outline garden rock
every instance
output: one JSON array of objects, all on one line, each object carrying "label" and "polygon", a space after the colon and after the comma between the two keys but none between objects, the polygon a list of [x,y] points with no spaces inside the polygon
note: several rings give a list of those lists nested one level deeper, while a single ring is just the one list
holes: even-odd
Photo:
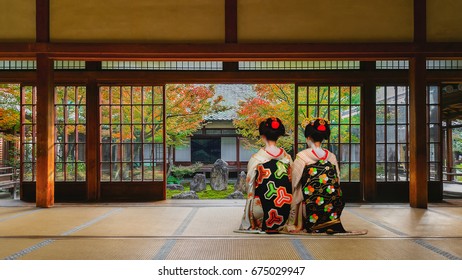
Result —
[{"label": "garden rock", "polygon": [[246,173],[243,171],[241,171],[241,172],[238,176],[237,180],[234,186],[234,190],[237,191],[241,191],[239,192],[245,193],[246,191]]},{"label": "garden rock", "polygon": [[167,189],[172,190],[179,190],[183,191],[184,190],[184,186],[183,186],[179,184],[168,184],[167,187]]},{"label": "garden rock", "polygon": [[226,199],[244,199],[244,195],[243,193],[239,191],[236,191],[226,197]]},{"label": "garden rock", "polygon": [[206,179],[205,174],[195,174],[190,184],[190,189],[191,191],[200,192],[206,189]]},{"label": "garden rock", "polygon": [[183,192],[179,194],[175,195],[172,196],[172,199],[199,199],[198,195],[194,191],[190,191],[188,192]]},{"label": "garden rock", "polygon": [[211,171],[211,176],[210,180],[211,188],[214,190],[219,191],[226,190],[228,186],[228,179],[229,173],[228,164],[224,161],[222,159],[218,159],[214,164],[214,165]]}]

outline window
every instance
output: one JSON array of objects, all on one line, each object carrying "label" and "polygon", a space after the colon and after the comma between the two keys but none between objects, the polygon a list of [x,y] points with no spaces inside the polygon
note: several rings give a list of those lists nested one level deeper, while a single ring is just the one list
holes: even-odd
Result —
[{"label": "window", "polygon": [[440,98],[438,86],[428,86],[427,89],[427,110],[428,114],[427,116],[428,134],[427,138],[428,142],[428,152],[429,168],[428,175],[430,181],[441,181],[441,168],[442,164],[441,155],[441,134],[440,105]]},{"label": "window", "polygon": [[[457,70],[462,69],[462,60],[426,60],[426,70]],[[384,60],[382,61],[376,61],[376,69],[383,70],[405,70],[409,69],[409,60]]]},{"label": "window", "polygon": [[[409,88],[406,86],[378,86],[376,92],[376,141],[377,181],[385,181],[389,182],[398,181],[409,181],[409,153],[408,149],[409,141]],[[427,138],[429,173],[428,171],[429,180],[436,181],[441,180],[441,128],[438,86],[429,86],[427,89],[427,120],[428,132]]]},{"label": "window", "polygon": [[86,88],[82,86],[59,86],[55,88],[55,181],[84,181],[86,177],[85,148],[86,136]]},{"label": "window", "polygon": [[405,70],[409,69],[409,61],[407,60],[378,60],[380,61],[376,61],[376,69],[381,70]]},{"label": "window", "polygon": [[130,181],[163,181],[164,165],[164,125],[163,121],[164,99],[164,88],[160,86],[102,86],[100,90],[100,164],[101,181],[111,182]]},{"label": "window", "polygon": [[409,142],[409,90],[407,86],[378,86],[376,89],[376,158],[377,165],[376,170],[376,175],[377,181],[385,181],[389,182],[400,181],[409,181],[408,167],[409,163],[409,152],[408,148]]},{"label": "window", "polygon": [[55,60],[54,63],[54,69],[57,70],[84,70],[86,66],[84,61],[64,60]]},{"label": "window", "polygon": [[30,86],[22,86],[21,89],[21,152],[22,156],[21,167],[21,177],[23,182],[31,182],[36,180],[36,99],[36,87]]},{"label": "window", "polygon": [[360,69],[360,61],[239,61],[238,66],[240,70],[339,70],[356,69]]},{"label": "window", "polygon": [[426,66],[428,70],[457,70],[462,69],[462,60],[427,60],[426,64],[428,65]]},{"label": "window", "polygon": [[202,138],[191,138],[191,162],[201,162],[207,164],[214,163],[217,159],[221,158],[221,138],[212,138],[208,139]]},{"label": "window", "polygon": [[179,71],[219,71],[223,70],[223,62],[219,61],[102,61],[102,69],[105,70],[159,70],[168,71],[172,70]]},{"label": "window", "polygon": [[331,134],[329,141],[327,141],[327,148],[335,154],[339,162],[341,180],[344,182],[358,182],[360,179],[360,112],[361,88],[358,86],[299,86],[297,92],[298,102],[297,106],[298,116],[298,147],[300,151],[306,148],[304,133],[304,128],[301,124],[305,118],[309,118],[322,117],[330,120]]},{"label": "window", "polygon": [[[205,129],[205,134],[208,135],[215,135],[219,136],[226,135],[237,135],[237,133],[235,129]],[[199,134],[203,134],[201,133],[196,133]]]},{"label": "window", "polygon": [[0,70],[35,70],[36,68],[36,61],[34,60],[0,60]]}]

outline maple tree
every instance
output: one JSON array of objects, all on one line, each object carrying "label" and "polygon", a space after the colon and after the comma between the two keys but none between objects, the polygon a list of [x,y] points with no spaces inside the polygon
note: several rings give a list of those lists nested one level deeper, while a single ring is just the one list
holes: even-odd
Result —
[{"label": "maple tree", "polygon": [[[19,84],[0,84],[0,131],[2,132],[0,135],[4,141],[15,143],[19,140],[18,133],[20,126],[20,115],[19,111],[20,103],[20,88]],[[7,164],[13,168],[13,176],[16,180],[16,170],[19,166],[19,152],[16,145],[8,145],[9,149],[8,154]]]},{"label": "maple tree", "polygon": [[223,96],[215,96],[215,89],[213,85],[198,85],[176,84],[170,84],[166,86],[166,141],[167,147],[169,168],[167,174],[170,175],[174,160],[173,153],[174,148],[178,146],[183,146],[187,144],[187,138],[205,125],[205,117],[210,114],[227,110],[228,108],[222,105]]},{"label": "maple tree", "polygon": [[17,131],[19,130],[20,122],[19,106],[20,102],[20,90],[18,84],[0,84],[0,131],[4,131],[3,138],[8,141],[17,141]]},{"label": "maple tree", "polygon": [[272,117],[277,117],[281,120],[285,127],[287,136],[281,137],[278,141],[278,145],[287,150],[291,150],[294,142],[294,107],[294,84],[259,84],[254,86],[254,90],[256,93],[256,97],[250,98],[240,102],[237,111],[237,118],[233,121],[238,133],[244,137],[244,144],[249,148],[256,148],[262,146],[259,135],[258,127],[259,123],[263,118]]},{"label": "maple tree", "polygon": [[[205,117],[210,114],[228,109],[221,105],[222,96],[215,96],[215,90],[213,85],[170,84],[165,87],[165,126],[163,126],[162,96],[161,87],[154,87],[154,92],[148,87],[112,87],[102,87],[100,92],[102,101],[101,112],[102,135],[103,141],[110,138],[113,143],[163,143],[162,127],[165,127],[168,165],[167,175],[170,175],[174,162],[173,155],[174,147],[187,145],[187,138],[205,125]],[[136,155],[140,153],[141,145],[136,145],[135,150]],[[121,104],[121,106],[110,108],[109,104]],[[110,123],[122,124],[115,126]]]},{"label": "maple tree", "polygon": [[[237,112],[238,118],[233,122],[238,131],[246,140],[245,145],[255,148],[261,146],[262,142],[259,141],[258,122],[267,117],[274,116],[280,118],[286,129],[287,137],[283,137],[278,140],[278,144],[288,150],[292,149],[294,138],[295,108],[294,100],[295,90],[293,84],[261,84],[253,86],[258,96],[241,102]],[[304,139],[303,128],[301,124],[305,118],[313,118],[317,117],[330,118],[331,124],[348,123],[351,117],[351,122],[355,123],[359,122],[359,112],[353,112],[344,116],[340,114],[340,109],[344,110],[343,106],[332,106],[328,108],[327,104],[349,104],[351,97],[351,104],[359,104],[355,107],[359,108],[360,100],[359,87],[353,87],[351,93],[349,87],[331,87],[330,90],[326,87],[319,87],[319,92],[316,91],[318,87],[310,87],[310,93],[306,92],[306,88],[299,90],[299,104],[313,104],[313,106],[309,106],[309,113],[304,105],[299,107],[299,125],[298,129],[299,133],[299,139]],[[338,131],[338,128],[333,127],[330,142],[338,142],[339,136],[343,139],[354,142],[359,141],[359,136],[352,134],[347,130]]]}]

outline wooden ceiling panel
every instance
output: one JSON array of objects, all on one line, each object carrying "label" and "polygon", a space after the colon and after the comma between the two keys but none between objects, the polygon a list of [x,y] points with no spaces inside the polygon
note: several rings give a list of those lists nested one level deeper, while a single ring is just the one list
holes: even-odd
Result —
[{"label": "wooden ceiling panel", "polygon": [[35,41],[35,33],[36,31],[35,26],[36,0],[0,0],[0,42],[31,42]]},{"label": "wooden ceiling panel", "polygon": [[427,0],[427,40],[431,42],[462,42],[462,0]]},{"label": "wooden ceiling panel", "polygon": [[51,0],[51,13],[50,17],[51,33],[51,42],[141,42],[164,43],[223,43],[225,34],[224,29],[224,0],[139,0],[135,1],[119,0]]},{"label": "wooden ceiling panel", "polygon": [[247,0],[238,2],[238,38],[240,43],[249,42],[370,42],[411,42],[413,38],[413,0],[321,0]]}]

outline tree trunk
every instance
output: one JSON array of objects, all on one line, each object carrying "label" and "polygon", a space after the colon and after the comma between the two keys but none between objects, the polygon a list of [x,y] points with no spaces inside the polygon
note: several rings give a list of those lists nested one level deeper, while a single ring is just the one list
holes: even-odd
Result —
[{"label": "tree trunk", "polygon": [[167,173],[167,179],[171,174],[171,170],[174,164],[173,154],[174,150],[174,146],[173,145],[169,145],[167,149],[168,166]]}]

